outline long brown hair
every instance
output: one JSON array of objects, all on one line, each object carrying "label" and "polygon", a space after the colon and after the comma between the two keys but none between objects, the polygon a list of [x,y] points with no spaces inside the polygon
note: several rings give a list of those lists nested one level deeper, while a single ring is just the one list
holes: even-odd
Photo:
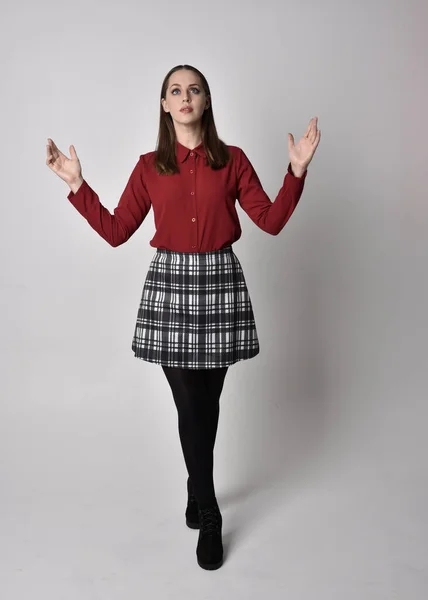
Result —
[{"label": "long brown hair", "polygon": [[[218,137],[213,114],[211,92],[207,81],[203,74],[196,68],[190,65],[185,64],[176,66],[169,71],[164,80],[161,89],[160,100],[166,97],[169,78],[176,71],[184,69],[191,70],[197,74],[201,81],[205,94],[210,97],[210,106],[204,111],[201,122],[201,134],[203,146],[206,153],[207,164],[209,164],[212,169],[217,170],[223,168],[227,163],[230,157],[230,153],[226,144]],[[159,129],[155,157],[155,163],[156,169],[159,174],[171,175],[179,172],[176,157],[176,135],[172,119],[171,114],[164,111],[161,101],[160,106],[160,114]]]}]

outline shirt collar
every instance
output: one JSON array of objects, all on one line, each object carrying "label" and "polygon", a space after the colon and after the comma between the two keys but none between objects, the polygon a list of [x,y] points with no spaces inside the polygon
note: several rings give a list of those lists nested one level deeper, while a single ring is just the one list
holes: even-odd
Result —
[{"label": "shirt collar", "polygon": [[176,154],[178,162],[184,162],[187,158],[191,152],[193,152],[204,158],[206,157],[206,153],[203,147],[203,143],[202,142],[192,150],[186,147],[180,143],[176,140]]}]

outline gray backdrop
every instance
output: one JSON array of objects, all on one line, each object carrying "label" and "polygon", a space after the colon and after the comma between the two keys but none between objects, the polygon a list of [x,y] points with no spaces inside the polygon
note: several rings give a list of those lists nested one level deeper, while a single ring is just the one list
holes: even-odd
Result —
[{"label": "gray backdrop", "polygon": [[[51,1],[8,3],[1,7],[1,81],[2,183],[1,244],[0,595],[9,600],[38,597],[48,600],[165,598],[289,598],[295,600],[423,600],[428,593],[427,501],[427,229],[427,4],[422,1],[229,2],[76,2],[63,4]],[[67,200],[68,186],[45,165],[48,136],[69,156],[69,144],[74,144],[87,180],[112,212],[140,154],[155,149],[161,81],[169,69],[179,63],[192,63],[205,74],[212,88],[214,114],[221,139],[245,149],[272,201],[278,192],[288,164],[287,132],[300,139],[311,117],[318,116],[322,135],[298,208],[278,238],[261,232],[238,205],[244,235],[233,247],[242,264],[254,306],[261,347],[259,357],[230,366],[223,393],[215,459],[216,490],[223,515],[224,567],[212,575],[196,565],[197,534],[185,527],[186,477],[172,395],[160,367],[134,358],[130,345],[143,283],[154,249],[148,244],[154,233],[153,210],[127,244],[114,249],[95,233]]]}]

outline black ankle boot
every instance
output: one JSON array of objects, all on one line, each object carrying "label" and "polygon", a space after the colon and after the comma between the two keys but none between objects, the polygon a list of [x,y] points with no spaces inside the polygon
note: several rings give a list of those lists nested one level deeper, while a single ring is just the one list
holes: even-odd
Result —
[{"label": "black ankle boot", "polygon": [[222,517],[218,505],[217,504],[207,507],[199,508],[199,515],[200,529],[198,543],[196,553],[199,566],[208,570],[214,570],[220,568],[223,562],[222,527]]},{"label": "black ankle boot", "polygon": [[193,487],[191,483],[190,478],[188,478],[187,483],[188,498],[186,512],[185,510],[186,523],[189,528],[195,529],[199,529],[199,524],[198,503],[195,496],[193,492]]}]

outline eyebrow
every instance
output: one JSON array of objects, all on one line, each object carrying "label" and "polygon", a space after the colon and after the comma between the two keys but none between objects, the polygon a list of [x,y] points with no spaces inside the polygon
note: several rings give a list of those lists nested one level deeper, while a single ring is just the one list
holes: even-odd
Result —
[{"label": "eyebrow", "polygon": [[[197,85],[196,86],[200,87],[200,84],[196,83],[191,83],[193,84],[189,84],[189,87],[193,86]],[[175,85],[179,86],[180,87],[181,87],[180,84],[176,83],[172,83],[170,87],[174,86]]]}]

